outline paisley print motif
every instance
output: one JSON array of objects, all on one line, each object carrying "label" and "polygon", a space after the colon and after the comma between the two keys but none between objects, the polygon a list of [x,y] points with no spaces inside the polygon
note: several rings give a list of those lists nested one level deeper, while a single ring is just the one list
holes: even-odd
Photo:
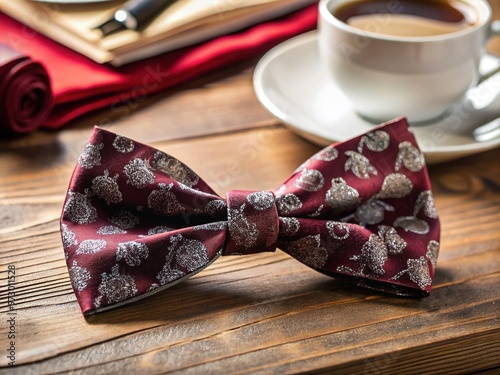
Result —
[{"label": "paisley print motif", "polygon": [[284,215],[292,212],[302,207],[302,203],[298,197],[294,194],[290,193],[286,194],[276,197],[276,201],[278,212],[280,215]]},{"label": "paisley print motif", "polygon": [[102,275],[102,280],[98,288],[98,290],[106,299],[108,303],[115,303],[134,297],[138,291],[134,280],[131,276],[120,274],[118,263],[112,269],[110,274],[104,273]]},{"label": "paisley print motif", "polygon": [[244,214],[245,204],[244,204],[239,208],[232,208],[228,209],[228,226],[232,240],[239,246],[243,247],[248,248],[252,247],[256,242],[259,236],[259,232],[256,224],[249,221]]},{"label": "paisley print motif", "polygon": [[[349,259],[360,263],[360,267],[357,271],[345,266],[341,266],[337,268],[337,271],[353,275],[362,276],[379,277],[386,273],[384,267],[389,255],[401,254],[408,244],[400,237],[394,228],[383,225],[382,224],[378,229],[378,236],[372,233],[367,241],[362,247],[360,255],[356,255]],[[368,274],[364,273],[366,268],[368,268],[369,272]]]},{"label": "paisley print motif", "polygon": [[390,137],[388,133],[382,130],[378,130],[368,133],[361,137],[359,144],[357,149],[359,153],[362,153],[364,145],[371,151],[380,152],[385,151],[389,147],[390,141]]},{"label": "paisley print motif", "polygon": [[418,259],[408,259],[407,263],[408,267],[408,272],[410,279],[418,285],[421,289],[425,289],[427,286],[431,285],[432,281],[427,264],[427,262],[423,256]]},{"label": "paisley print motif", "polygon": [[105,241],[101,239],[88,239],[90,240],[86,240],[82,241],[76,251],[76,254],[92,254],[96,253],[100,251],[106,247],[106,241]]},{"label": "paisley print motif", "polygon": [[413,183],[404,175],[400,173],[392,173],[385,177],[380,191],[375,197],[382,199],[391,198],[401,198],[406,196],[410,193],[413,188]]},{"label": "paisley print motif", "polygon": [[133,151],[135,146],[133,141],[125,137],[118,135],[117,134],[112,144],[115,149],[119,152],[124,154],[129,153]]},{"label": "paisley print motif", "polygon": [[137,188],[143,188],[149,184],[152,184],[154,181],[154,175],[151,171],[147,160],[143,160],[138,158],[135,158],[126,165],[123,170],[125,174],[128,178],[126,182]]},{"label": "paisley print motif", "polygon": [[101,164],[101,159],[100,150],[104,147],[103,143],[95,145],[87,143],[83,151],[78,160],[78,165],[83,168],[87,169],[91,169]]},{"label": "paisley print motif", "polygon": [[202,267],[208,263],[208,258],[207,249],[201,241],[194,239],[189,239],[179,234],[171,237],[171,245],[167,247],[170,253],[175,255],[176,264],[184,269],[188,272],[194,271]]},{"label": "paisley print motif", "polygon": [[328,259],[328,253],[325,247],[322,247],[320,235],[310,235],[287,244],[286,251],[297,260],[315,269],[321,269],[326,263]]},{"label": "paisley print motif", "polygon": [[275,200],[273,194],[267,191],[259,191],[251,193],[247,196],[247,200],[250,205],[257,210],[262,211],[271,208],[275,204]]},{"label": "paisley print motif", "polygon": [[435,241],[436,240],[430,240],[427,247],[426,257],[431,263],[433,268],[437,267],[436,266],[439,252],[440,245],[439,242]]},{"label": "paisley print motif", "polygon": [[171,246],[167,248],[169,251],[166,257],[165,263],[161,271],[155,276],[162,286],[170,283],[174,281],[182,278],[186,273],[182,271],[175,266],[172,265],[174,257],[176,254],[176,248],[175,244],[181,242],[183,238],[182,235],[178,235],[178,237],[176,236]]},{"label": "paisley print motif", "polygon": [[423,155],[419,149],[415,147],[408,141],[404,141],[399,144],[399,152],[396,160],[395,167],[396,171],[400,170],[403,165],[408,169],[413,172],[418,172],[423,168],[425,164],[425,160]]},{"label": "paisley print motif", "polygon": [[73,288],[79,292],[83,291],[87,286],[88,282],[91,278],[90,272],[86,269],[82,267],[78,266],[77,262],[78,261],[74,260],[70,269],[69,270],[69,274],[72,284]]},{"label": "paisley print motif", "polygon": [[199,182],[199,177],[188,167],[178,160],[167,154],[160,151],[156,151],[153,157],[152,164],[153,168],[162,172],[166,174],[173,179],[189,187],[195,186]]},{"label": "paisley print motif", "polygon": [[334,212],[342,212],[350,208],[356,207],[360,202],[359,198],[359,194],[357,190],[347,184],[345,180],[341,177],[332,179],[332,187],[327,191],[325,200],[328,205],[334,209]]},{"label": "paisley print motif", "polygon": [[116,260],[117,262],[124,258],[126,263],[130,266],[136,266],[140,265],[142,259],[147,259],[149,254],[149,250],[147,246],[143,243],[133,241],[118,244],[116,251]]},{"label": "paisley print motif", "polygon": [[327,161],[327,162],[335,160],[338,156],[338,152],[336,148],[334,146],[330,145],[314,155],[312,158],[316,160]]},{"label": "paisley print motif", "polygon": [[176,229],[166,226],[156,226],[156,227],[148,229],[148,236],[164,233],[167,233]]},{"label": "paisley print motif", "polygon": [[150,292],[158,288],[159,286],[158,284],[154,283],[153,282],[147,291]]},{"label": "paisley print motif", "polygon": [[68,198],[64,207],[64,214],[67,219],[71,222],[75,224],[88,224],[97,221],[97,211],[95,207],[93,207],[87,194],[83,194],[76,192],[68,191]]},{"label": "paisley print motif", "polygon": [[140,222],[139,217],[136,216],[130,212],[129,211],[121,210],[112,216],[109,220],[114,224],[120,228],[126,230],[126,229],[130,229],[136,226]]},{"label": "paisley print motif", "polygon": [[418,285],[420,289],[424,290],[433,283],[431,278],[427,261],[422,255],[419,259],[407,259],[407,269],[401,271],[391,278],[391,280],[396,280],[400,278],[403,274],[408,274],[410,280],[414,283]]},{"label": "paisley print motif", "polygon": [[346,162],[344,167],[345,171],[351,171],[357,177],[361,179],[369,179],[371,175],[377,175],[377,170],[370,164],[370,160],[364,156],[356,152],[352,151],[346,151],[345,154],[350,157]]},{"label": "paisley print motif", "polygon": [[173,184],[166,185],[160,182],[158,190],[154,190],[149,194],[147,202],[149,207],[156,213],[162,215],[169,216],[178,214],[183,211],[183,207],[181,205],[178,201],[174,193],[170,191]]},{"label": "paisley print motif", "polygon": [[371,272],[377,275],[382,275],[385,273],[384,266],[385,263],[388,258],[388,251],[383,240],[379,237],[373,234],[371,234],[368,241],[363,245],[361,251],[361,255],[355,255],[350,259],[361,263],[362,267],[367,267]]},{"label": "paisley print motif", "polygon": [[221,200],[212,200],[205,206],[204,211],[206,213],[212,216],[213,217],[218,217],[222,214],[224,214],[227,210],[227,203]]},{"label": "paisley print motif", "polygon": [[407,216],[403,217],[399,217],[394,221],[393,226],[396,227],[402,227],[405,231],[414,233],[419,234],[427,234],[429,231],[429,224],[425,221],[418,218],[414,216]]},{"label": "paisley print motif", "polygon": [[323,187],[324,183],[324,178],[321,172],[317,170],[311,169],[303,169],[300,176],[295,182],[295,186],[301,189],[311,192],[315,192],[319,190]]},{"label": "paisley print motif", "polygon": [[326,226],[327,230],[331,237],[337,240],[344,240],[348,238],[350,234],[350,230],[349,226],[344,223],[332,221],[327,221]]},{"label": "paisley print motif", "polygon": [[414,215],[417,215],[419,211],[423,208],[423,211],[426,216],[437,220],[438,216],[434,201],[431,191],[427,190],[420,193],[417,199],[415,206]]},{"label": "paisley print motif", "polygon": [[94,299],[94,306],[96,309],[101,307],[101,305],[103,297],[104,296],[100,295]]},{"label": "paisley print motif", "polygon": [[170,265],[171,264],[166,263],[160,272],[158,273],[157,278],[159,282],[162,286],[170,283],[181,278],[185,275],[185,273],[178,269],[172,269]]},{"label": "paisley print motif", "polygon": [[279,230],[279,234],[285,236],[292,236],[296,234],[299,230],[300,228],[300,223],[298,219],[291,217],[293,218],[285,217],[279,217],[279,223],[280,221]]},{"label": "paisley print motif", "polygon": [[227,223],[223,221],[221,221],[219,222],[211,223],[199,225],[193,227],[193,230],[203,230],[216,231],[225,230],[227,227]]},{"label": "paisley print motif", "polygon": [[382,238],[388,250],[388,254],[398,254],[402,253],[405,248],[406,248],[407,244],[404,239],[400,236],[394,228],[389,226],[383,225],[378,226],[378,234],[380,238]]},{"label": "paisley print motif", "polygon": [[417,214],[423,209],[424,213],[427,216],[434,219],[437,219],[437,213],[432,195],[430,191],[427,190],[420,193],[415,204],[413,216],[407,216],[399,217],[393,222],[394,227],[401,227],[406,231],[412,232],[418,234],[426,234],[429,232],[430,228],[429,224],[424,220],[417,218]]},{"label": "paisley print motif", "polygon": [[67,225],[63,223],[62,225],[61,223],[61,234],[64,248],[67,249],[72,246],[78,244],[75,233],[69,229]]},{"label": "paisley print motif", "polygon": [[370,224],[373,225],[381,223],[384,219],[386,211],[394,211],[394,207],[378,199],[371,198],[359,206],[356,210],[354,216],[357,221],[363,226],[366,224]]},{"label": "paisley print motif", "polygon": [[105,201],[108,205],[112,203],[114,204],[119,203],[122,199],[122,195],[119,189],[117,182],[119,175],[117,174],[113,177],[109,177],[109,171],[105,170],[103,176],[95,177],[92,181],[92,192]]},{"label": "paisley print motif", "polygon": [[307,216],[312,218],[317,217],[319,217],[321,214],[322,209],[323,211],[324,205],[322,204],[312,213],[307,215]]},{"label": "paisley print motif", "polygon": [[174,247],[177,247],[176,252],[176,258],[177,264],[185,269],[189,272],[194,271],[202,267],[208,263],[207,249],[206,248],[201,241],[193,239],[182,238],[179,234],[178,236],[174,236],[171,240]]},{"label": "paisley print motif", "polygon": [[105,226],[100,227],[97,231],[97,234],[104,235],[124,234],[127,233],[126,231],[115,226],[109,225]]}]

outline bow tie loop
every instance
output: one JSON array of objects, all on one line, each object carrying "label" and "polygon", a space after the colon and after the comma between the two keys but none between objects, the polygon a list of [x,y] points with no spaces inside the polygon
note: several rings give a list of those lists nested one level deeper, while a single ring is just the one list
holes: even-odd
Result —
[{"label": "bow tie loop", "polygon": [[224,255],[238,254],[248,254],[262,252],[274,252],[277,246],[279,229],[279,220],[275,197],[272,191],[256,191],[232,190],[227,193],[228,219],[228,228],[229,234],[227,243],[224,251]]}]

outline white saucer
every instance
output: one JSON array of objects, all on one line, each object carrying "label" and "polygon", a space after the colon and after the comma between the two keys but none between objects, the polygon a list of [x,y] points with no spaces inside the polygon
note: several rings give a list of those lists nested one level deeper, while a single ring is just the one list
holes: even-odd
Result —
[{"label": "white saucer", "polygon": [[[330,79],[326,70],[320,62],[317,44],[317,32],[313,31],[293,38],[279,45],[267,53],[258,63],[254,73],[253,82],[257,97],[269,111],[280,119],[293,131],[316,144],[322,146],[347,139],[370,130],[375,125],[358,116],[350,103]],[[461,121],[459,125],[450,127],[451,119],[447,118],[430,124],[413,127],[419,145],[426,157],[427,163],[436,163],[469,155],[500,146],[500,138],[478,143],[472,136],[469,121]]]}]

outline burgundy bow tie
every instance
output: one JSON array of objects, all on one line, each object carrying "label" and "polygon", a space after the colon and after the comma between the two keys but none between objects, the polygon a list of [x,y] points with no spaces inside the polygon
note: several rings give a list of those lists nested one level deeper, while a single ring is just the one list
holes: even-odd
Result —
[{"label": "burgundy bow tie", "polygon": [[329,146],[313,156],[295,171],[277,191],[228,191],[226,199],[221,198],[191,169],[170,155],[108,131],[96,127],[79,160],[70,183],[61,220],[61,231],[70,278],[83,313],[88,314],[119,306],[170,286],[202,270],[222,255],[245,254],[274,250],[278,247],[306,265],[324,274],[349,280],[359,285],[398,295],[420,297],[429,295],[439,248],[439,221],[435,208],[423,156],[405,120],[398,119],[351,140]]}]

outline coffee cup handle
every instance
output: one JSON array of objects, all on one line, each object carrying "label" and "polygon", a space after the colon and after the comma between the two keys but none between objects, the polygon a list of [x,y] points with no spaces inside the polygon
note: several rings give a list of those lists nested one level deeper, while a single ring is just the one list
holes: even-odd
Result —
[{"label": "coffee cup handle", "polygon": [[500,36],[500,20],[496,20],[491,23],[490,29],[491,35],[495,35]]},{"label": "coffee cup handle", "polygon": [[[490,60],[495,60],[495,63],[490,64],[494,67],[482,69],[479,76],[479,83],[480,83],[491,77],[500,71],[500,57],[496,56],[496,59],[494,57]],[[500,19],[492,22],[490,26],[490,30],[488,39],[489,39],[495,36],[500,36]]]},{"label": "coffee cup handle", "polygon": [[[477,142],[491,141],[497,137],[499,132],[498,127],[500,119],[499,117],[500,109],[500,57],[496,56],[486,55],[481,63],[479,77],[479,83],[475,86],[469,89],[462,101],[449,109],[446,122],[448,124],[457,131],[464,131],[470,134],[471,129],[475,129],[471,134]],[[491,23],[489,37],[500,36],[500,20]]]}]

